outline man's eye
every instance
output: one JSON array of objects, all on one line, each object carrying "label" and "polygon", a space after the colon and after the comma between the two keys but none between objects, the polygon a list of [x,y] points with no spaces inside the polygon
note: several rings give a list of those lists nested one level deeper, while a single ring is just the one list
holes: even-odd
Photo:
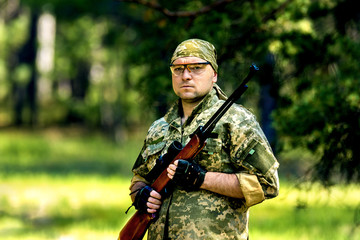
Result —
[{"label": "man's eye", "polygon": [[182,66],[177,66],[179,67],[174,67],[173,70],[176,71],[181,71],[185,68]]},{"label": "man's eye", "polygon": [[199,70],[204,68],[204,66],[199,64],[200,65],[192,65],[188,67],[192,70]]},{"label": "man's eye", "polygon": [[173,70],[175,72],[181,72],[185,69],[184,68],[183,66],[177,66],[179,67],[174,67]]}]

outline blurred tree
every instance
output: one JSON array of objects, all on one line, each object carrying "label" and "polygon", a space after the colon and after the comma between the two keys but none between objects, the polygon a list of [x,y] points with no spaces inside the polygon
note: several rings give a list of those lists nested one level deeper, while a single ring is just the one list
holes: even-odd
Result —
[{"label": "blurred tree", "polygon": [[302,32],[294,29],[279,32],[278,55],[283,63],[281,77],[284,81],[282,93],[283,101],[274,115],[278,132],[283,136],[289,136],[291,146],[295,147],[300,146],[310,149],[317,155],[319,160],[315,165],[313,171],[315,177],[325,184],[331,184],[342,180],[353,181],[360,181],[360,150],[356,139],[360,139],[360,95],[358,90],[360,85],[360,75],[358,69],[360,57],[360,11],[357,2],[352,0],[338,1],[320,1],[313,2],[305,8],[291,11],[288,20],[302,22],[310,26],[309,31]]},{"label": "blurred tree", "polygon": [[[282,144],[290,144],[294,147],[301,146],[312,150],[319,160],[315,166],[315,176],[325,184],[330,183],[336,176],[339,180],[343,175],[348,181],[359,180],[359,152],[355,139],[359,139],[359,73],[356,69],[359,62],[359,11],[355,2],[350,0],[314,1],[297,0],[279,1],[176,1],[170,2],[160,1],[126,0],[135,4],[134,8],[143,11],[144,20],[136,25],[138,40],[143,45],[133,50],[134,62],[149,65],[150,70],[141,83],[150,100],[155,100],[152,104],[158,107],[159,115],[164,113],[170,98],[163,95],[165,90],[171,93],[171,82],[166,80],[167,68],[163,66],[163,61],[169,61],[170,55],[177,44],[184,39],[195,37],[203,38],[215,43],[219,53],[220,77],[227,80],[220,84],[231,90],[239,76],[234,76],[234,72],[244,72],[251,61],[258,62],[263,70],[259,80],[261,99],[248,101],[247,106],[251,106],[251,102],[258,102],[263,113],[269,113],[278,105],[278,110],[273,114],[278,132],[284,140]],[[274,131],[266,128],[270,125],[267,115],[256,114],[260,117],[267,135],[271,137]]]},{"label": "blurred tree", "polygon": [[[359,181],[359,151],[356,144],[360,134],[359,111],[360,105],[358,68],[360,59],[358,2],[351,0],[278,0],[274,1],[226,0],[163,1],[132,0],[114,1],[54,0],[50,2],[44,0],[0,1],[0,5],[5,7],[0,12],[0,52],[0,85],[8,90],[23,83],[23,98],[18,100],[7,91],[0,90],[0,101],[13,106],[18,102],[22,113],[19,121],[31,123],[36,115],[39,124],[48,125],[59,123],[68,124],[75,122],[106,131],[116,139],[123,139],[127,131],[163,115],[174,98],[168,64],[172,53],[179,42],[189,38],[202,38],[214,43],[218,53],[220,86],[229,94],[238,84],[239,80],[245,76],[251,63],[256,62],[262,70],[241,102],[254,110],[271,142],[279,151],[297,147],[311,149],[318,160],[314,173],[326,184],[335,178]],[[56,18],[55,60],[53,71],[48,73],[52,93],[49,100],[36,102],[36,88],[31,77],[34,73],[34,50],[37,46],[31,34],[32,20],[45,11]],[[0,109],[0,121],[14,123],[15,119],[5,121],[5,110]],[[26,60],[22,50],[32,56]],[[281,139],[281,145],[276,144],[277,139]]]},{"label": "blurred tree", "polygon": [[[9,97],[16,107],[15,118],[10,122],[15,122],[20,125],[24,122],[23,117],[29,115],[24,113],[31,113],[31,120],[38,116],[40,126],[58,123],[69,124],[74,123],[83,124],[93,127],[101,127],[115,137],[116,136],[125,134],[125,129],[141,122],[139,115],[140,107],[136,103],[130,106],[130,101],[134,101],[138,97],[135,84],[139,74],[134,75],[129,67],[123,67],[126,48],[129,37],[122,33],[132,33],[125,24],[127,20],[123,18],[121,4],[110,0],[106,1],[58,1],[28,0],[26,1],[16,1],[18,8],[24,9],[31,14],[47,12],[56,18],[57,24],[55,50],[55,68],[46,73],[46,79],[42,78],[40,84],[50,86],[47,90],[53,93],[42,95],[36,93],[36,72],[35,63],[37,48],[36,40],[37,20],[29,17],[25,14],[19,11],[18,16],[28,19],[32,35],[26,34],[19,47],[20,51],[28,56],[32,55],[31,64],[19,65],[19,61],[13,61],[13,67],[8,67],[8,76],[19,77],[30,86],[25,91],[23,87],[14,87],[16,95]],[[36,113],[36,95],[41,98],[39,109]],[[9,10],[12,4],[6,1],[3,5]],[[16,50],[9,50],[9,55],[12,59]],[[28,105],[31,111],[24,111],[24,106]],[[18,81],[11,80],[12,84],[16,85]],[[122,79],[125,79],[126,83],[124,88]],[[114,49],[122,48],[123,52]],[[11,25],[6,30],[11,31]],[[46,95],[51,97],[45,99]],[[14,17],[15,21],[19,17]]]},{"label": "blurred tree", "polygon": [[[12,115],[13,123],[18,126],[23,125],[28,125],[32,126],[36,123],[37,113],[36,90],[36,72],[35,68],[36,52],[37,23],[38,15],[36,11],[32,11],[22,6],[19,1],[15,0],[10,2],[6,1],[0,3],[3,7],[0,16],[3,35],[2,42],[3,50],[0,55],[3,74],[0,75],[4,78],[1,79],[2,85],[5,89],[3,96],[4,99],[13,99],[8,105],[12,111]],[[11,24],[11,28],[6,32],[5,24]],[[19,30],[25,30],[23,36],[19,35]]]},{"label": "blurred tree", "polygon": [[[14,76],[12,80],[12,91],[14,102],[14,110],[15,118],[14,116],[15,125],[19,126],[25,124],[30,124],[30,126],[34,126],[36,124],[37,112],[36,94],[37,90],[36,85],[36,80],[37,80],[35,67],[36,57],[36,49],[37,26],[38,14],[32,11],[30,13],[30,17],[28,38],[24,45],[20,48],[16,59],[9,68],[16,68]],[[28,115],[25,111],[28,110]]]}]

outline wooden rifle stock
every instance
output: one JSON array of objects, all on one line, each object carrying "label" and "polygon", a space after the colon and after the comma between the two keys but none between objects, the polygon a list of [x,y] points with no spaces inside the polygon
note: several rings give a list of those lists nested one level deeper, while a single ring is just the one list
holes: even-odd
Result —
[{"label": "wooden rifle stock", "polygon": [[[151,221],[151,220],[155,219],[155,214],[141,213],[138,210],[127,223],[120,232],[118,240],[141,240],[143,237]],[[194,158],[202,149],[205,145],[205,142],[201,142],[200,138],[195,134],[194,135],[189,142],[171,162],[172,164],[178,159],[182,159],[189,160]],[[164,189],[170,180],[167,175],[167,170],[165,169],[154,182],[151,186],[155,191],[160,192]]]},{"label": "wooden rifle stock", "polygon": [[125,240],[129,239],[138,240],[136,239],[141,240],[144,236],[148,227],[151,221],[154,217],[152,214],[144,213],[137,211],[129,220],[125,226],[124,226],[119,235],[118,240]]},{"label": "wooden rifle stock", "polygon": [[[250,68],[250,72],[240,85],[234,92],[217,111],[206,124],[202,127],[200,126],[194,133],[190,141],[186,145],[176,156],[170,163],[169,165],[173,163],[178,159],[191,160],[202,150],[206,143],[206,140],[211,133],[219,119],[220,119],[235,101],[246,91],[247,87],[246,83],[249,81],[258,69],[254,64]],[[141,214],[138,210],[129,220],[123,228],[119,234],[118,240],[141,240],[143,237],[152,220],[156,218],[156,214],[142,213]],[[170,180],[167,175],[167,170],[166,167],[156,179],[151,186],[155,191],[160,192],[166,187]]]}]

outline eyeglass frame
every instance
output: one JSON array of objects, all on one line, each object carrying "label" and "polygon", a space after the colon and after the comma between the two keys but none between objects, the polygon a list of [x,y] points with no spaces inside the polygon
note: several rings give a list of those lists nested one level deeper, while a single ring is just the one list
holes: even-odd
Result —
[{"label": "eyeglass frame", "polygon": [[172,73],[173,74],[176,76],[180,76],[175,74],[174,74],[172,69],[170,68],[173,66],[184,66],[184,69],[182,73],[183,74],[186,68],[189,72],[190,74],[191,72],[191,71],[188,67],[188,65],[197,65],[195,64],[206,65],[211,64],[211,63],[207,61],[207,62],[192,63],[184,64],[170,64],[169,66]]}]

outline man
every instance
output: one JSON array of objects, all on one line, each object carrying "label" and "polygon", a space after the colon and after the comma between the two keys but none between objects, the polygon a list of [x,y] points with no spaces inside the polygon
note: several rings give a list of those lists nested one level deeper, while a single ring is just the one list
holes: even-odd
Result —
[{"label": "man", "polygon": [[248,229],[249,207],[259,203],[266,199],[277,196],[279,187],[277,172],[278,164],[262,131],[253,114],[241,106],[233,105],[217,124],[205,147],[195,158],[191,164],[185,160],[177,160],[167,168],[168,176],[171,180],[172,189],[160,194],[149,187],[155,179],[149,177],[149,173],[153,168],[158,158],[166,153],[168,146],[175,140],[181,142],[184,146],[190,139],[192,134],[200,125],[204,125],[222,104],[227,97],[216,84],[218,75],[218,66],[216,62],[216,51],[213,45],[206,41],[198,39],[191,39],[181,43],[175,50],[171,60],[172,83],[174,92],[179,98],[164,117],[154,122],[150,128],[141,152],[133,168],[134,175],[130,188],[135,207],[141,211],[158,214],[158,219],[149,226],[148,239],[248,239]]}]

